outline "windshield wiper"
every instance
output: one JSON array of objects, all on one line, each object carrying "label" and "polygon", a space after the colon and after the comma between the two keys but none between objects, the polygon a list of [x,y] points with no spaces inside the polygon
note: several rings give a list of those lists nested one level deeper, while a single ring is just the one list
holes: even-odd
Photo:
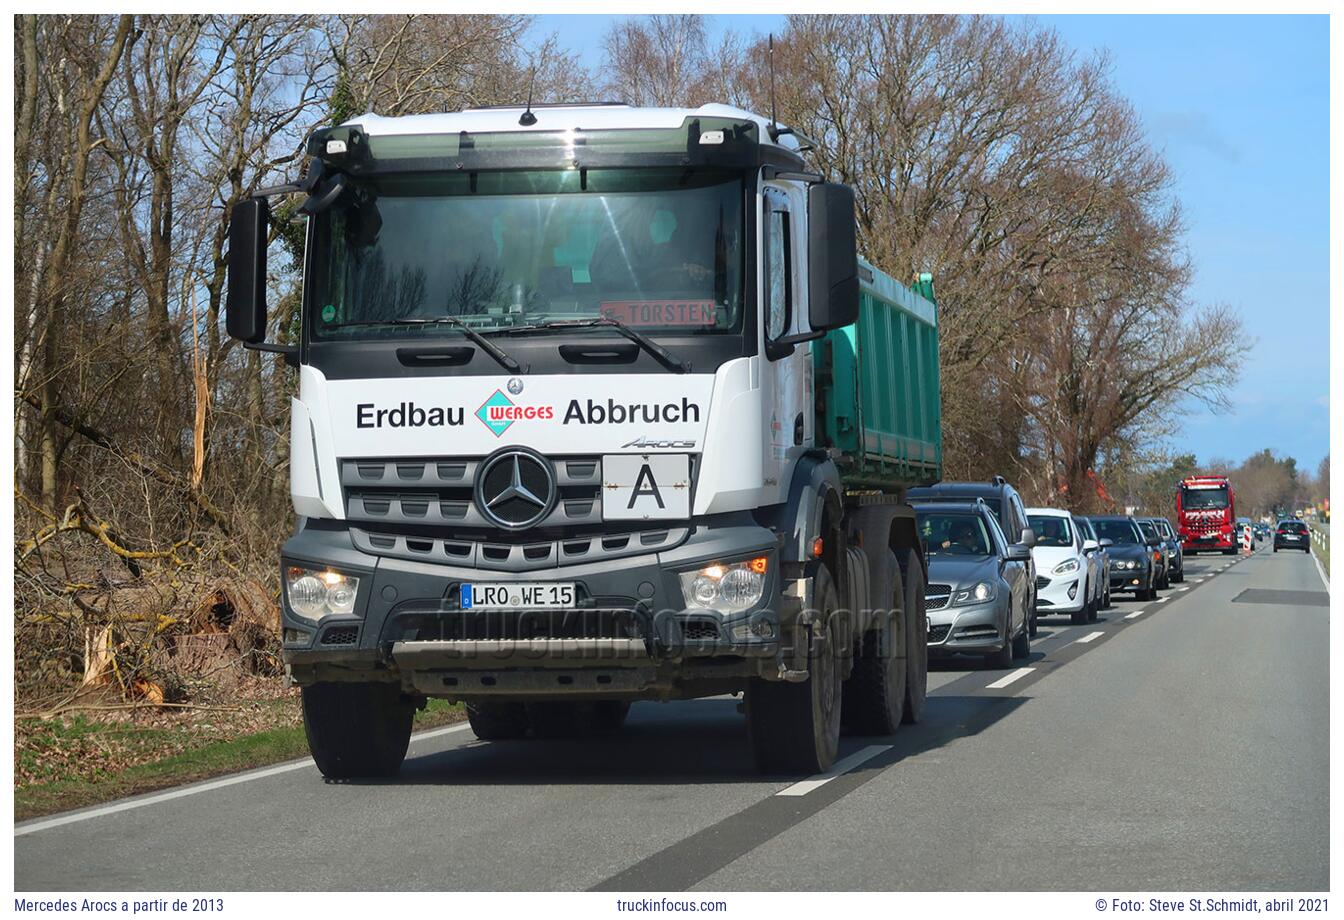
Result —
[{"label": "windshield wiper", "polygon": [[446,316],[431,318],[405,318],[377,321],[358,321],[342,323],[330,328],[337,328],[371,326],[420,326],[445,324],[455,327],[502,366],[513,373],[521,373],[522,369],[518,362],[479,332],[455,316]]},{"label": "windshield wiper", "polygon": [[558,320],[489,330],[488,335],[502,335],[546,331],[559,331],[608,327],[613,329],[628,340],[637,344],[666,368],[675,373],[689,373],[691,368],[690,364],[679,359],[652,339],[614,318],[605,316],[591,319],[571,320]]}]

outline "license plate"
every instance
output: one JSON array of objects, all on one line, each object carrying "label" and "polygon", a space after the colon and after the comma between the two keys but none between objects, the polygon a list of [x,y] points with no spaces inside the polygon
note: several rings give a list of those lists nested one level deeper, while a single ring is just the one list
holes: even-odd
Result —
[{"label": "license plate", "polygon": [[571,608],[576,605],[576,589],[574,583],[462,583],[460,591],[460,609],[534,609]]}]

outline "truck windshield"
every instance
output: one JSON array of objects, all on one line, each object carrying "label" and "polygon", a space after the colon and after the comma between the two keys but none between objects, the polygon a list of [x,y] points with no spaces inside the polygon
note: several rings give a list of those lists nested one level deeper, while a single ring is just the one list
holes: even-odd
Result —
[{"label": "truck windshield", "polygon": [[451,324],[393,325],[395,321],[454,316],[481,332],[557,319],[613,318],[632,327],[683,335],[739,332],[743,319],[743,187],[740,175],[718,171],[608,169],[377,177],[359,185],[366,203],[356,208],[354,196],[316,216],[309,284],[312,335],[322,339],[419,334],[457,334]]},{"label": "truck windshield", "polygon": [[1213,488],[1182,488],[1182,508],[1187,510],[1198,509],[1222,509],[1228,507],[1228,491],[1225,486]]}]

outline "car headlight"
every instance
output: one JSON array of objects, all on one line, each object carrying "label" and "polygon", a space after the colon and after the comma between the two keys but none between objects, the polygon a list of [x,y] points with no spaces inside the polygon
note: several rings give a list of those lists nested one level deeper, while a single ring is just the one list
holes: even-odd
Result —
[{"label": "car headlight", "polygon": [[716,563],[694,571],[678,573],[685,603],[690,607],[711,610],[724,614],[740,612],[752,608],[760,602],[765,588],[768,557],[759,557],[730,563]]},{"label": "car headlight", "polygon": [[982,582],[970,587],[956,591],[951,599],[951,605],[958,605],[984,602],[993,599],[994,593],[992,585]]},{"label": "car headlight", "polygon": [[1058,565],[1053,570],[1053,574],[1058,575],[1063,575],[1078,571],[1080,566],[1076,559],[1068,559]]},{"label": "car headlight", "polygon": [[1123,570],[1131,570],[1137,568],[1138,564],[1132,560],[1116,560],[1116,568]]},{"label": "car headlight", "polygon": [[329,570],[318,570],[297,566],[291,566],[286,569],[285,585],[286,595],[291,609],[298,617],[317,622],[328,615],[353,614],[360,578]]}]

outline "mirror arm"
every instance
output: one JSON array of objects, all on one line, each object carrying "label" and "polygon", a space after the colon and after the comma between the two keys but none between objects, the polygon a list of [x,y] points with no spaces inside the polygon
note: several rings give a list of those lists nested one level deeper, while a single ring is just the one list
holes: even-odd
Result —
[{"label": "mirror arm", "polygon": [[253,343],[243,342],[244,349],[282,355],[287,366],[294,368],[299,366],[299,345],[263,342]]},{"label": "mirror arm", "polygon": [[807,332],[790,334],[771,340],[767,340],[765,349],[767,358],[772,361],[792,354],[797,344],[822,338],[825,334],[825,330],[812,330]]}]

